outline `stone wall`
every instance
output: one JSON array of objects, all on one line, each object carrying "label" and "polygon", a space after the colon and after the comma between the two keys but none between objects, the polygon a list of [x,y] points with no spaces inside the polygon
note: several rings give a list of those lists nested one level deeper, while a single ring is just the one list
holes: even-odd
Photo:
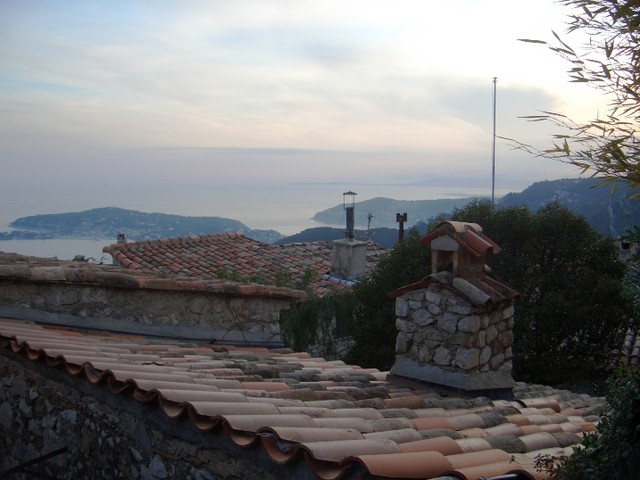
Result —
[{"label": "stone wall", "polygon": [[280,311],[289,307],[291,301],[301,297],[302,292],[260,285],[247,285],[190,279],[141,277],[106,269],[93,269],[81,267],[47,267],[19,269],[0,266],[0,316],[40,321],[77,327],[108,329],[114,331],[205,340],[209,342],[255,344],[271,346],[281,345],[279,322]]},{"label": "stone wall", "polygon": [[[18,480],[40,477],[75,480],[82,479],[165,479],[179,478],[188,480],[310,478],[310,473],[301,470],[301,465],[280,466],[256,454],[255,450],[239,448],[231,442],[223,431],[199,432],[187,421],[169,419],[157,407],[145,405],[122,396],[112,394],[106,385],[99,387],[77,379],[64,372],[59,372],[59,378],[54,378],[56,370],[17,358],[8,358],[4,348],[0,356],[0,477]],[[19,466],[55,451],[62,453],[27,467],[29,473],[7,473]],[[47,368],[46,377],[40,372],[39,368]]]},{"label": "stone wall", "polygon": [[513,301],[498,303],[484,302],[480,305],[474,304],[453,285],[463,285],[468,291],[472,286],[464,280],[456,278],[452,285],[433,281],[425,288],[406,293],[396,298],[396,325],[398,332],[396,343],[396,362],[390,372],[465,391],[479,391],[511,388],[514,384],[511,377],[514,312]]}]

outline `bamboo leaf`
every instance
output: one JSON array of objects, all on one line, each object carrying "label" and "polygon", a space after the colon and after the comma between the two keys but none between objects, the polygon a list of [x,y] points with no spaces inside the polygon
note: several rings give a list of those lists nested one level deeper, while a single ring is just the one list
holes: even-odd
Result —
[{"label": "bamboo leaf", "polygon": [[545,41],[534,39],[519,38],[518,41],[529,43],[542,44],[547,44],[547,42]]},{"label": "bamboo leaf", "polygon": [[562,45],[563,45],[566,50],[568,50],[569,54],[574,55],[575,55],[575,53],[573,49],[561,39],[559,35],[554,31],[552,29],[552,33],[560,43]]},{"label": "bamboo leaf", "polygon": [[610,59],[613,51],[614,45],[614,41],[612,40],[605,42],[605,51],[607,59]]},{"label": "bamboo leaf", "polygon": [[564,53],[568,55],[573,55],[574,53],[573,51],[558,47],[550,47],[551,50],[558,53]]}]

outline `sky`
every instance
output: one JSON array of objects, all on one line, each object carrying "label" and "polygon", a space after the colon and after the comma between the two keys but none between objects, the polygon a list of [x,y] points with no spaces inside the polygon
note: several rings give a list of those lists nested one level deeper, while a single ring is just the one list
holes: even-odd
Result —
[{"label": "sky", "polygon": [[[543,46],[521,42],[519,38],[551,39],[552,30],[563,34],[569,9],[550,0],[338,0],[183,0],[65,0],[0,0],[0,218],[111,206],[169,213],[222,215],[251,196],[252,209],[269,204],[269,195],[281,195],[279,206],[300,203],[300,185],[331,185],[336,192],[357,188],[370,198],[388,186],[447,184],[456,191],[475,188],[491,189],[494,87],[495,83],[496,135],[542,146],[549,144],[550,127],[518,118],[547,109],[586,119],[595,117],[602,99],[587,87],[568,83],[565,63]],[[497,140],[495,185],[498,192],[519,191],[535,181],[579,176],[575,168],[515,151],[506,141]],[[433,191],[407,188],[405,197],[429,198]]]}]

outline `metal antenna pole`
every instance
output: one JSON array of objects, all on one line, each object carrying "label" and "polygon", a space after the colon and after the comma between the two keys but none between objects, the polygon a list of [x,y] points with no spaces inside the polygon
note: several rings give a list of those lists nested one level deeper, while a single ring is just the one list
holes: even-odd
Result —
[{"label": "metal antenna pole", "polygon": [[496,93],[497,77],[493,77],[493,124],[492,147],[492,191],[491,196],[492,206],[495,206],[495,166],[496,132]]}]

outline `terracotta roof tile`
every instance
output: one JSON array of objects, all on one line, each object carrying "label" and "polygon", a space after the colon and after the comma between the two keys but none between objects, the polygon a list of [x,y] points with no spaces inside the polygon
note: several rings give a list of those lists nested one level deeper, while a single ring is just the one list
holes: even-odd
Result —
[{"label": "terracotta roof tile", "polygon": [[[569,453],[585,432],[595,430],[597,419],[590,413],[603,406],[601,399],[535,385],[517,384],[514,393],[518,399],[513,401],[442,397],[428,387],[376,371],[281,350],[255,349],[217,345],[193,345],[172,341],[148,340],[142,337],[123,337],[103,333],[44,328],[31,322],[0,319],[0,344],[14,354],[53,368],[63,368],[74,381],[106,386],[115,395],[155,408],[168,421],[190,422],[196,430],[222,432],[232,443],[244,448],[259,448],[276,464],[302,462],[319,478],[341,478],[364,469],[366,475],[390,478],[435,478],[445,476],[474,479],[524,471],[529,478],[544,478],[533,467],[534,455],[544,452],[554,455]],[[355,381],[361,387],[355,389],[350,386]]]},{"label": "terracotta roof tile", "polygon": [[[343,290],[349,287],[344,282],[330,277],[332,242],[315,242],[280,245],[267,244],[248,238],[238,232],[190,237],[121,243],[117,243],[104,247],[103,251],[111,255],[116,263],[125,269],[139,269],[155,274],[178,274],[210,280],[225,278],[233,279],[235,275],[242,277],[241,280],[275,285],[289,276],[289,284],[294,286],[302,283],[307,272],[315,271],[315,276],[310,286],[314,294],[323,295],[333,291]],[[370,244],[367,253],[367,263],[369,268],[376,263],[379,253],[385,250],[382,246]]]}]

